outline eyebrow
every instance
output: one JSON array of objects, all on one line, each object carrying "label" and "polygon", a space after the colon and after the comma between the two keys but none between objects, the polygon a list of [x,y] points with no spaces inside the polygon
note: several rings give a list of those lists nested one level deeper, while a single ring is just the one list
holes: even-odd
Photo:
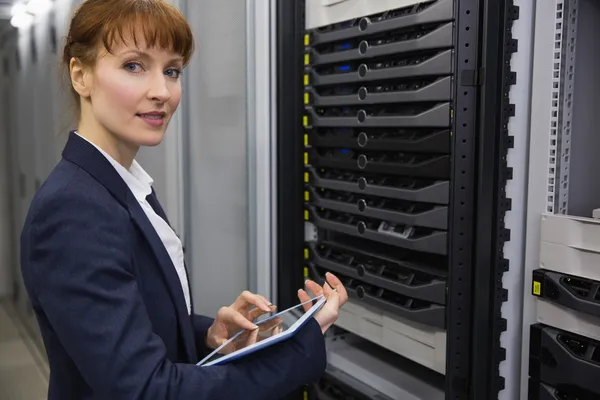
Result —
[{"label": "eyebrow", "polygon": [[[148,53],[138,50],[130,50],[123,53],[122,52],[122,56],[124,56],[132,54],[149,59],[152,58]],[[170,63],[179,62],[183,62],[183,57],[175,57],[169,61],[169,65]]]}]

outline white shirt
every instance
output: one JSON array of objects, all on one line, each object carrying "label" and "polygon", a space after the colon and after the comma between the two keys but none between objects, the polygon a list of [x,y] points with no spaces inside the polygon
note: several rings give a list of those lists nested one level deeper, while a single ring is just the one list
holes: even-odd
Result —
[{"label": "white shirt", "polygon": [[113,166],[127,185],[139,203],[164,245],[169,255],[179,277],[181,284],[187,308],[188,314],[191,314],[191,303],[187,275],[184,264],[183,248],[180,240],[176,234],[168,224],[158,215],[147,201],[146,198],[152,191],[153,180],[139,164],[134,159],[129,171],[99,147],[90,141],[79,135],[95,147],[100,153],[104,155]]}]

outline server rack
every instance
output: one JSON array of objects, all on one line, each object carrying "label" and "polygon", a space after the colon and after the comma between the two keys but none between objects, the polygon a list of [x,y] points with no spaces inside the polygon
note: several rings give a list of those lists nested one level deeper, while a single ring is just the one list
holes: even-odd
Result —
[{"label": "server rack", "polygon": [[[518,17],[518,9],[509,1],[435,0],[363,15],[307,29],[305,1],[278,2],[277,15],[277,266],[278,301],[283,307],[296,303],[296,290],[307,276],[320,281],[325,271],[333,271],[344,280],[351,296],[345,321],[340,321],[342,335],[370,336],[351,322],[367,314],[373,329],[395,329],[414,339],[407,344],[377,343],[410,360],[396,358],[394,364],[416,361],[439,374],[412,379],[432,383],[443,376],[442,392],[445,399],[496,398],[504,383],[497,367],[504,357],[499,335],[506,327],[499,310],[508,293],[502,289],[502,276],[509,266],[501,251],[510,234],[503,224],[504,213],[511,208],[504,189],[512,173],[505,160],[512,141],[506,124],[515,111],[507,94],[517,78],[510,68],[510,59],[517,47],[511,35],[512,22]],[[331,383],[335,366],[330,366],[327,378],[311,391],[321,398],[333,398],[328,389],[341,394],[349,385]],[[427,359],[407,350],[419,334],[428,339],[434,355]]]},{"label": "server rack", "polygon": [[600,275],[598,271],[600,247],[600,223],[597,210],[600,206],[600,186],[596,175],[599,168],[597,124],[598,84],[597,73],[600,62],[595,38],[600,34],[599,27],[600,9],[597,2],[586,0],[555,0],[536,10],[531,136],[529,182],[528,229],[523,335],[523,399],[595,399],[600,397],[600,389],[597,378],[600,372]]}]

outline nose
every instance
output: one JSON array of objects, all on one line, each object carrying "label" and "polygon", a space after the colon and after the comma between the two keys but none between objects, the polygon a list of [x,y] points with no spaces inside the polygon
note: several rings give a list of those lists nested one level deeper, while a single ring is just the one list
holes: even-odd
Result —
[{"label": "nose", "polygon": [[170,99],[171,95],[168,85],[168,78],[162,73],[153,74],[151,81],[150,88],[148,93],[148,97],[153,101],[163,103],[167,102]]}]

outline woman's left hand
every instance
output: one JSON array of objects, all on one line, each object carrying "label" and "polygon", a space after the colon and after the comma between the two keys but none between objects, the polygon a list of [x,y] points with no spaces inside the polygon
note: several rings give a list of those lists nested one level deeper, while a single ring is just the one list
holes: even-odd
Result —
[{"label": "woman's left hand", "polygon": [[[259,328],[252,322],[261,315],[265,313],[272,312],[277,308],[262,296],[252,293],[249,291],[244,291],[232,305],[228,307],[222,307],[218,312],[216,319],[208,331],[206,343],[209,348],[216,349],[242,329],[255,330]],[[222,352],[227,353],[235,350],[234,348],[224,348]]]}]

